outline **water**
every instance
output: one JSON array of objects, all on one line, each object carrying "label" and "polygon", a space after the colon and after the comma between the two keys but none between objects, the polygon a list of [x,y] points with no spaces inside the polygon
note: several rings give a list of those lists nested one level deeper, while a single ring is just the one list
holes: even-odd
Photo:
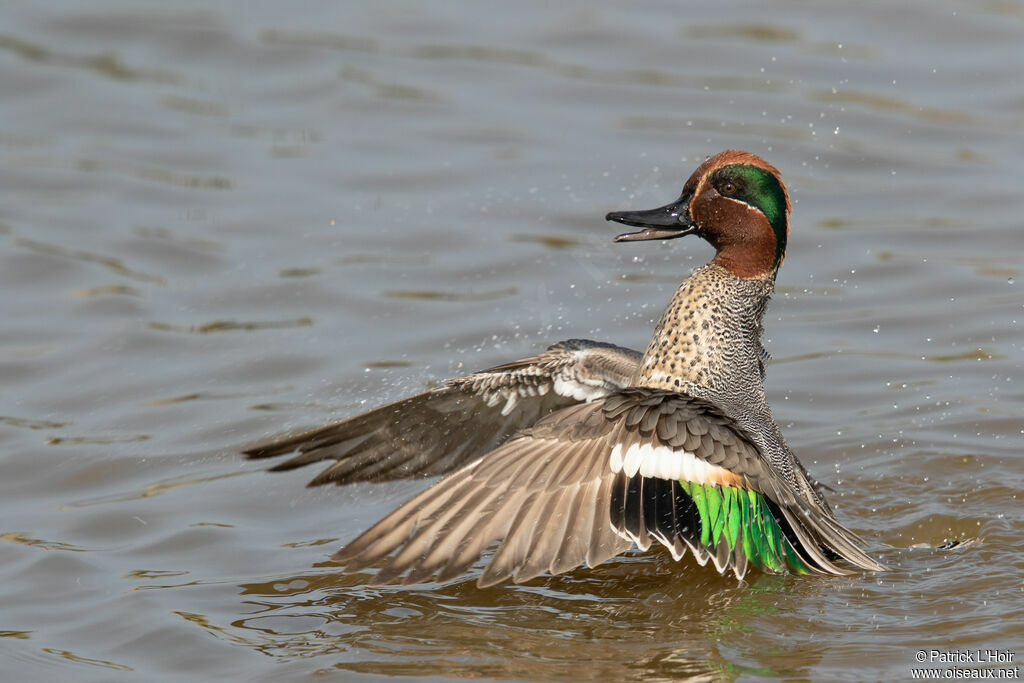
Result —
[{"label": "water", "polygon": [[[918,650],[1009,649],[1024,658],[1021,367],[1024,104],[1024,4],[943,2],[822,4],[528,3],[206,3],[5,3],[0,34],[0,442],[0,651],[10,680],[304,679],[323,672],[344,680],[465,677],[506,680],[735,678],[854,679],[907,678]],[[796,204],[789,250],[767,321],[770,399],[790,443],[813,473],[835,489],[840,519],[867,538],[892,573],[835,578],[750,576],[744,584],[652,552],[516,587],[368,588],[325,561],[332,552],[425,484],[305,489],[313,470],[271,475],[236,455],[241,445],[285,429],[320,424],[416,391],[448,376],[531,354],[557,339],[585,336],[642,348],[677,282],[711,255],[701,242],[613,246],[607,210],[654,207],[671,199],[703,156],[731,147],[757,152],[781,168]]]}]

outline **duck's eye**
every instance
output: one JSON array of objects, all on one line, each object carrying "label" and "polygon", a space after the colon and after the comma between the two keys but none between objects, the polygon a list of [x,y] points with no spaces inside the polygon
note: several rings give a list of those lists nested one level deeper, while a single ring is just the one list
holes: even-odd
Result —
[{"label": "duck's eye", "polygon": [[738,188],[736,184],[730,181],[725,181],[720,185],[718,189],[720,194],[727,196],[732,196],[736,193]]}]

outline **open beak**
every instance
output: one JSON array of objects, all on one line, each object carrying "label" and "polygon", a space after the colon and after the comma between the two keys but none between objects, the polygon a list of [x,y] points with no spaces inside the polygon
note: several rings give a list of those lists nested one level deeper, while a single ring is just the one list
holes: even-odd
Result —
[{"label": "open beak", "polygon": [[611,212],[606,215],[606,220],[618,222],[623,224],[643,228],[639,231],[621,234],[615,237],[614,242],[674,239],[697,232],[697,226],[692,223],[689,216],[689,197],[685,196],[672,203],[665,206],[649,210]]}]

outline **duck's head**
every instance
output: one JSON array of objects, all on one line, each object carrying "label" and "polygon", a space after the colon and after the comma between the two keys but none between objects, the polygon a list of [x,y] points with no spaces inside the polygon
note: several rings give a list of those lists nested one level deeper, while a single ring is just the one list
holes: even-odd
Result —
[{"label": "duck's head", "polygon": [[612,212],[606,215],[607,220],[643,228],[639,231],[618,235],[616,242],[669,239],[695,234],[709,242],[718,252],[712,262],[743,278],[773,276],[783,261],[788,235],[789,197],[777,169],[757,155],[737,150],[726,150],[709,158],[697,168],[687,181],[678,200],[659,208],[649,210]]}]

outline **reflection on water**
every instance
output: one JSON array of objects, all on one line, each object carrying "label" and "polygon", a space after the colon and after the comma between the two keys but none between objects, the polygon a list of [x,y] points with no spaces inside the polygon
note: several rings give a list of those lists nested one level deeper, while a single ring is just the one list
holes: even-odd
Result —
[{"label": "reflection on water", "polygon": [[384,291],[382,295],[389,298],[414,299],[437,301],[459,302],[482,301],[504,298],[518,294],[518,290],[514,288],[480,292],[455,292],[412,290],[392,290]]},{"label": "reflection on water", "polygon": [[106,77],[119,80],[140,80],[166,84],[180,83],[181,78],[174,74],[165,71],[133,68],[124,63],[114,54],[107,52],[90,56],[79,56],[60,52],[8,35],[0,35],[0,50],[7,51],[25,60],[61,67],[84,68]]},{"label": "reflection on water", "polygon": [[307,316],[293,320],[261,321],[244,322],[240,321],[214,321],[197,325],[185,326],[153,321],[148,323],[149,327],[157,331],[179,332],[197,334],[206,334],[219,332],[252,331],[263,329],[274,329],[298,327],[306,327],[313,324],[313,320]]},{"label": "reflection on water", "polygon": [[[289,579],[241,586],[246,604],[255,608],[250,616],[232,624],[236,637],[245,632],[254,641],[270,638],[260,646],[279,656],[330,655],[335,669],[401,676],[437,675],[518,680],[562,680],[579,675],[580,662],[587,662],[587,677],[609,680],[644,680],[699,676],[719,677],[735,673],[719,652],[719,643],[739,638],[750,614],[773,614],[777,595],[791,595],[784,578],[760,577],[753,586],[738,586],[735,582],[702,572],[686,583],[679,581],[678,567],[667,558],[625,557],[594,570],[576,572],[544,581],[542,585],[480,591],[472,581],[413,589],[369,589],[360,585],[362,577],[337,574],[299,575]],[[364,653],[353,661],[352,652]]]},{"label": "reflection on water", "polygon": [[162,278],[127,267],[120,259],[82,250],[69,250],[57,244],[50,244],[32,239],[16,237],[12,240],[12,246],[51,256],[102,265],[116,275],[140,282],[152,284],[166,284]]}]

